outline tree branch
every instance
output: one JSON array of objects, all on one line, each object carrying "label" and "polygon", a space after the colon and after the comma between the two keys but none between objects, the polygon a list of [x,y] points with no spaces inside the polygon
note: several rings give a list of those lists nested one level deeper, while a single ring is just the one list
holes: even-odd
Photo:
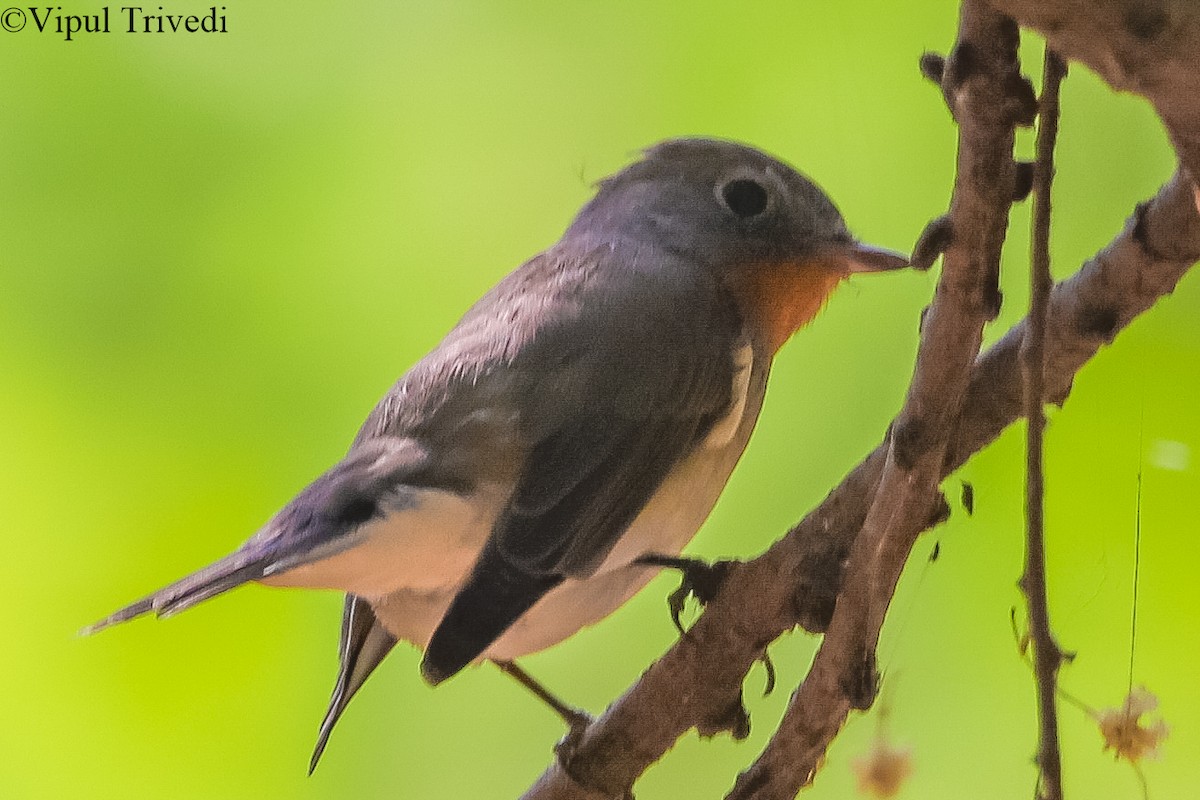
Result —
[{"label": "tree branch", "polygon": [[[886,444],[881,444],[847,475],[822,503],[762,555],[734,568],[728,581],[694,626],[588,729],[570,761],[575,779],[556,761],[524,796],[529,800],[566,797],[581,800],[622,797],[644,770],[660,758],[691,727],[712,733],[713,724],[739,695],[742,681],[767,644],[792,628],[798,619],[811,629],[822,629],[841,581],[842,562],[862,525],[886,458]],[[1045,400],[1061,405],[1069,394],[1075,373],[1118,333],[1172,289],[1200,256],[1200,218],[1191,181],[1179,172],[1149,201],[1139,205],[1120,234],[1072,277],[1054,286],[1047,315]],[[962,412],[941,472],[949,475],[1023,414],[1018,358],[1028,323],[1022,320],[976,360]]]},{"label": "tree branch", "polygon": [[1025,414],[1027,419],[1026,452],[1026,551],[1025,569],[1020,582],[1026,596],[1029,612],[1029,630],[1034,652],[1039,730],[1038,762],[1040,775],[1040,796],[1046,800],[1063,800],[1061,753],[1058,735],[1057,702],[1057,676],[1063,655],[1052,634],[1049,612],[1045,556],[1044,498],[1044,433],[1046,422],[1044,403],[1044,368],[1047,315],[1052,283],[1049,246],[1051,217],[1051,189],[1054,171],[1053,160],[1059,118],[1059,88],[1067,66],[1053,50],[1047,48],[1044,59],[1043,82],[1038,114],[1037,153],[1033,184],[1034,200],[1030,279],[1031,289],[1028,331],[1021,352]]},{"label": "tree branch", "polygon": [[[734,567],[718,595],[695,625],[585,732],[564,763],[554,762],[525,796],[529,799],[562,798],[593,800],[624,797],[639,776],[693,726],[706,735],[730,728],[741,708],[741,683],[766,646],[798,623],[813,631],[823,631],[832,617],[845,562],[865,521],[893,448],[890,437],[860,463],[824,501],[760,557]],[[1074,374],[1137,316],[1171,291],[1190,266],[1200,258],[1200,225],[1196,189],[1183,169],[1150,202],[1139,205],[1121,233],[1076,274],[1053,289],[1047,314],[1044,400],[1061,404],[1069,395]],[[1019,355],[1028,325],[1023,320],[974,362],[958,422],[953,426],[938,472],[939,479],[955,470],[1023,413]],[[911,531],[897,531],[897,539],[911,538],[930,520],[924,519]],[[991,0],[994,5],[1043,6],[1018,0]],[[1200,76],[1200,64],[1186,67]],[[1056,0],[1043,0],[1053,7],[1064,4]],[[1200,136],[1200,123],[1190,130]]]},{"label": "tree branch", "polygon": [[729,800],[788,800],[807,784],[851,709],[870,708],[878,683],[874,657],[878,636],[898,580],[919,533],[944,515],[945,501],[939,489],[951,433],[959,417],[985,323],[998,313],[1000,257],[1014,191],[1015,166],[1012,157],[1016,125],[1032,122],[1032,90],[1020,75],[1017,54],[1019,35],[1016,25],[981,2],[968,0],[962,6],[958,39],[942,74],[942,89],[959,127],[957,176],[948,216],[951,233],[934,302],[925,315],[913,379],[905,404],[892,428],[883,473],[861,531],[851,548],[849,563],[828,630],[806,678],[794,695],[781,723],[757,761],[740,776]]},{"label": "tree branch", "polygon": [[1165,124],[1181,161],[1193,176],[1200,175],[1200,66],[1195,55],[1200,51],[1200,11],[1194,3],[1175,0],[1094,0],[1084,3],[1077,0],[988,0],[993,6],[1043,35],[1049,46],[1066,58],[1084,63],[1117,90],[1134,92],[1149,99]]}]

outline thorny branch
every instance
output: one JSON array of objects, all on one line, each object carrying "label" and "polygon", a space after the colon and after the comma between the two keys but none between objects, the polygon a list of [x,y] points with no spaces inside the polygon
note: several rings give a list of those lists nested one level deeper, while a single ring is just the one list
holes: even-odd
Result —
[{"label": "thorny branch", "polygon": [[1034,200],[1030,276],[1031,290],[1028,332],[1021,351],[1025,414],[1027,421],[1026,450],[1026,562],[1021,584],[1027,598],[1034,667],[1036,677],[1039,730],[1038,762],[1040,774],[1040,796],[1046,800],[1063,800],[1061,752],[1059,745],[1056,697],[1057,675],[1063,656],[1052,634],[1049,613],[1045,553],[1044,500],[1044,434],[1046,423],[1044,404],[1044,365],[1047,315],[1052,283],[1049,248],[1051,215],[1051,189],[1054,169],[1053,160],[1059,118],[1059,88],[1066,71],[1066,64],[1053,50],[1047,49],[1044,60],[1042,92],[1039,104],[1036,162],[1033,183]]},{"label": "thorny branch", "polygon": [[[824,501],[760,557],[734,567],[719,594],[692,628],[584,733],[569,759],[553,763],[524,797],[593,799],[626,797],[637,778],[692,727],[708,736],[741,722],[741,682],[767,645],[798,623],[813,632],[825,631],[833,614],[847,558],[866,519],[893,449],[891,436],[846,476]],[[1200,18],[1160,13],[1158,3],[1138,5],[1106,0],[1084,5],[1064,0],[988,0],[1020,21],[1046,32],[1054,49],[1097,70],[1118,88],[1133,89],[1151,98],[1165,121],[1180,154],[1182,167],[1151,201],[1141,204],[1115,239],[1070,278],[1054,287],[1047,309],[1043,399],[1061,405],[1068,396],[1075,372],[1141,313],[1170,291],[1200,256],[1200,198],[1189,174],[1200,174],[1200,64],[1193,58],[1200,42]],[[960,412],[937,472],[940,478],[951,473],[1024,413],[1019,358],[1030,323],[1022,321],[975,361]],[[955,231],[944,222],[925,243],[935,254],[950,245]],[[828,716],[842,701],[839,693],[815,699],[816,711]],[[933,59],[925,67],[945,85],[944,65]],[[925,518],[899,538],[912,537],[931,520]],[[1020,195],[1022,171],[1014,170],[1013,195]]]}]

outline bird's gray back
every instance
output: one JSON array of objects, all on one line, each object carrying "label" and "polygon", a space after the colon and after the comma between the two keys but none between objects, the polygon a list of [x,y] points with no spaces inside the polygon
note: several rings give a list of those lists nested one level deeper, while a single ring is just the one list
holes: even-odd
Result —
[{"label": "bird's gray back", "polygon": [[[416,439],[442,455],[440,463],[431,463],[429,481],[451,484],[467,475],[480,475],[480,464],[494,461],[496,471],[519,462],[529,448],[580,413],[622,419],[643,416],[652,406],[688,396],[697,363],[710,362],[720,372],[741,327],[732,303],[715,280],[669,253],[635,241],[565,241],[524,263],[472,306],[439,345],[403,376],[373,410],[360,431],[356,444],[382,435]],[[720,406],[724,399],[702,391],[696,401],[706,406]],[[682,304],[695,309],[696,313],[672,313]],[[723,388],[729,382],[719,379],[704,384]]]}]

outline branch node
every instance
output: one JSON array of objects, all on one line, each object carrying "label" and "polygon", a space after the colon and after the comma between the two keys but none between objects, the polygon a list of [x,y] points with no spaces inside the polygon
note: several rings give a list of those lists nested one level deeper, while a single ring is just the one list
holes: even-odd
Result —
[{"label": "branch node", "polygon": [[819,634],[827,630],[833,615],[845,565],[846,551],[842,550],[818,554],[805,559],[802,563],[792,596],[793,614],[797,624],[810,633]]},{"label": "branch node", "polygon": [[1003,303],[1003,293],[996,284],[992,283],[985,287],[983,299],[983,307],[985,316],[988,322],[992,322],[999,316]]},{"label": "branch node", "polygon": [[1131,232],[1131,238],[1136,243],[1149,255],[1155,255],[1149,243],[1149,236],[1147,226],[1147,213],[1150,207],[1149,201],[1144,201],[1136,204],[1133,216],[1133,226]]},{"label": "branch node", "polygon": [[953,225],[948,214],[944,214],[928,222],[913,246],[909,264],[915,269],[926,272],[934,263],[951,244],[953,240]]},{"label": "branch node", "polygon": [[921,456],[928,450],[930,437],[922,421],[914,417],[907,417],[896,422],[893,428],[892,437],[892,454],[897,467],[906,472],[911,470]]},{"label": "branch node", "polygon": [[961,40],[955,44],[946,60],[945,67],[944,87],[950,92],[957,92],[968,79],[979,70],[979,54],[977,48],[972,43]]},{"label": "branch node", "polygon": [[1077,329],[1081,335],[1091,338],[1097,338],[1102,340],[1106,343],[1111,343],[1120,328],[1120,317],[1118,312],[1115,308],[1108,306],[1084,306],[1079,310],[1076,322]]},{"label": "branch node", "polygon": [[876,657],[873,648],[866,647],[849,663],[847,672],[841,682],[841,691],[853,709],[863,711],[869,710],[878,696],[881,679],[876,667]]},{"label": "branch node", "polygon": [[896,466],[905,471],[910,471],[925,450],[925,440],[929,438],[925,434],[924,427],[919,420],[908,417],[908,419],[896,421],[895,425],[892,429],[892,456],[895,460]]},{"label": "branch node", "polygon": [[1073,375],[1059,391],[1051,392],[1047,397],[1048,402],[1061,409],[1064,405],[1070,394],[1073,389],[1074,381]]},{"label": "branch node", "polygon": [[944,56],[936,52],[928,51],[920,56],[919,65],[920,71],[923,76],[934,84],[941,85],[944,77],[946,65],[946,60]]},{"label": "branch node", "polygon": [[951,517],[951,509],[945,497],[944,493],[938,492],[937,497],[935,498],[929,520],[926,524],[926,529],[932,528],[947,522]]},{"label": "branch node", "polygon": [[1037,94],[1031,81],[1027,77],[1013,72],[1005,81],[1004,90],[1010,101],[1009,111],[1012,115],[1011,120],[1014,124],[1020,127],[1031,127],[1036,120],[1038,112],[1038,101]]},{"label": "branch node", "polygon": [[967,80],[979,70],[979,55],[975,46],[967,41],[959,40],[952,49],[945,62],[941,84],[944,98],[955,120],[959,119],[958,103],[962,96],[961,92]]},{"label": "branch node", "polygon": [[1127,29],[1134,37],[1144,42],[1149,42],[1159,37],[1167,28],[1169,24],[1169,19],[1167,14],[1161,6],[1155,8],[1153,4],[1141,3],[1131,3],[1125,15],[1124,22]]},{"label": "branch node", "polygon": [[1015,166],[1012,198],[1012,202],[1016,203],[1026,200],[1033,188],[1035,167],[1034,162],[1028,161],[1017,161]]},{"label": "branch node", "polygon": [[[634,800],[632,789],[626,789],[618,793],[607,791],[584,778],[576,768],[575,759],[582,737],[569,735],[555,746],[554,751],[559,772],[571,783],[571,797],[589,797],[602,796],[608,798],[614,798],[619,797],[623,800]],[[530,793],[536,792],[539,787],[535,784]]]}]

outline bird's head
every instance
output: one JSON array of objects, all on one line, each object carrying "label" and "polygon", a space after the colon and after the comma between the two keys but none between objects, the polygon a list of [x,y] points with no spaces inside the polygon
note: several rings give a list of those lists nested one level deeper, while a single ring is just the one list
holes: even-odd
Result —
[{"label": "bird's head", "polygon": [[647,149],[641,159],[599,183],[597,195],[580,211],[567,236],[626,240],[678,256],[681,261],[709,271],[734,294],[744,314],[758,325],[763,340],[775,349],[816,314],[837,284],[854,273],[886,271],[908,266],[904,255],[860,243],[852,236],[836,206],[816,184],[786,164],[751,147],[723,140],[686,138],[664,141]]}]

